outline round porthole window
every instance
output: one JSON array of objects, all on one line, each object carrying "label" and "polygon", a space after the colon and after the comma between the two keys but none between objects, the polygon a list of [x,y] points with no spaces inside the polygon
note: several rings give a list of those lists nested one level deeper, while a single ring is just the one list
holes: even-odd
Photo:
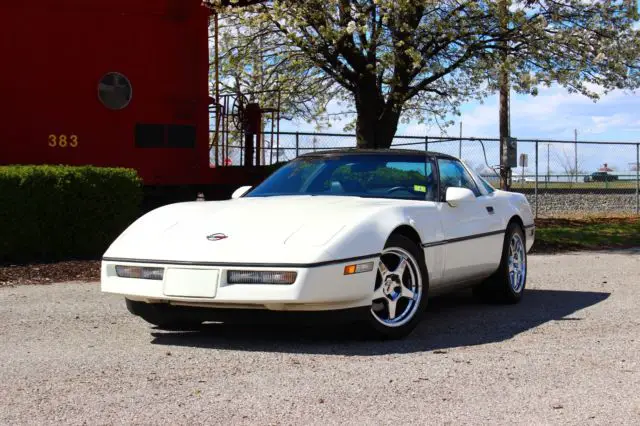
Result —
[{"label": "round porthole window", "polygon": [[132,89],[130,81],[123,74],[115,72],[110,72],[101,78],[98,88],[98,92],[99,98],[103,105],[108,108],[114,110],[119,110],[125,108],[130,103],[132,96]]}]

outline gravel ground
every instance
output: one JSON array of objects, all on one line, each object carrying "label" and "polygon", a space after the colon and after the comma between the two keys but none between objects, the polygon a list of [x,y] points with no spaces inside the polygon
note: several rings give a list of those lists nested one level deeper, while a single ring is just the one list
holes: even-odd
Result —
[{"label": "gravel ground", "polygon": [[40,263],[21,265],[9,265],[0,263],[0,288],[4,286],[11,286],[19,284],[49,284],[67,281],[96,281],[100,279],[100,270],[101,262],[98,260],[78,260],[74,261],[66,261],[47,263]]},{"label": "gravel ground", "polygon": [[235,328],[213,324],[201,333],[174,333],[155,330],[139,319],[129,315],[120,297],[100,294],[97,282],[0,288],[0,423],[5,424],[212,424],[386,424],[390,422],[480,424],[639,424],[640,418],[640,252],[530,255],[529,289],[521,305],[504,307],[475,304],[467,293],[433,300],[424,322],[408,340],[393,342],[364,342],[348,330],[260,327]]}]

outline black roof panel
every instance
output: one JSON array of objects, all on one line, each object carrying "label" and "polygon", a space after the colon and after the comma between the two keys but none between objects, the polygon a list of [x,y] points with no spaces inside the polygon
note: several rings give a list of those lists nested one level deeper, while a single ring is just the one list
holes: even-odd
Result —
[{"label": "black roof panel", "polygon": [[428,156],[433,156],[456,159],[456,158],[450,155],[442,153],[421,150],[403,149],[372,149],[350,148],[343,148],[339,149],[334,149],[302,154],[298,157],[321,156],[344,155],[346,154],[351,155],[411,155],[423,157]]}]

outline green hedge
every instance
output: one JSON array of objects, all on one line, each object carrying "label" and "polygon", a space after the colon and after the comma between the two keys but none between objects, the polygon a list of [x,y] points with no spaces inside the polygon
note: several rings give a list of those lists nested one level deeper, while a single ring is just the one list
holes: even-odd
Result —
[{"label": "green hedge", "polygon": [[142,197],[142,184],[136,172],[130,169],[59,166],[1,166],[0,171],[0,262],[47,261],[74,258],[99,258],[118,235],[139,216]]}]

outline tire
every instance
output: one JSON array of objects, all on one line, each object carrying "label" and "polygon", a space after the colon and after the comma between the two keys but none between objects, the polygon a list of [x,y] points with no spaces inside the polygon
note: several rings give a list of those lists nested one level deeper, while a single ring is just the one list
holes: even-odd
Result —
[{"label": "tire", "polygon": [[[377,339],[400,339],[409,335],[419,323],[426,309],[428,294],[428,275],[423,253],[420,247],[408,238],[401,235],[391,235],[386,243],[380,258],[380,263],[373,288],[373,296],[371,308],[367,319],[363,324],[368,335]],[[401,267],[403,258],[406,259],[401,277],[398,273],[398,268]]]},{"label": "tire", "polygon": [[[489,278],[473,290],[475,296],[481,300],[487,302],[510,304],[520,303],[525,290],[527,277],[527,262],[526,241],[524,232],[521,226],[517,223],[511,222],[506,231],[503,246],[500,264],[495,273]],[[512,269],[512,254],[515,253],[520,260],[514,264]],[[514,270],[520,274],[509,272]]]},{"label": "tire", "polygon": [[195,318],[190,318],[180,313],[171,310],[169,305],[140,302],[126,299],[126,305],[129,312],[141,318],[150,324],[155,326],[160,329],[178,331],[189,331],[201,329],[202,322]]}]

